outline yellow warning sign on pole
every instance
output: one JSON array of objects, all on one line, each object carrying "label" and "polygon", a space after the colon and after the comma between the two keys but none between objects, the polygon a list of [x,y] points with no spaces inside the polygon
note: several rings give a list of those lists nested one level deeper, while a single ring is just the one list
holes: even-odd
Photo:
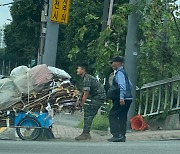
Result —
[{"label": "yellow warning sign on pole", "polygon": [[51,17],[51,21],[61,23],[66,24],[68,23],[69,15],[70,4],[70,0],[53,0],[52,7]]}]

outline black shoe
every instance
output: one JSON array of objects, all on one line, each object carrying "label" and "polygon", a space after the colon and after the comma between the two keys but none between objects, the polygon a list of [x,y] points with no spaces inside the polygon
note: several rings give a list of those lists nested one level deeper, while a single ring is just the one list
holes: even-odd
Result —
[{"label": "black shoe", "polygon": [[120,142],[126,142],[126,137],[122,137],[124,138],[119,141]]},{"label": "black shoe", "polygon": [[112,142],[118,137],[113,137],[109,139],[107,139],[107,141]]},{"label": "black shoe", "polygon": [[125,138],[121,135],[117,137],[113,137],[107,140],[110,142],[125,142]]}]

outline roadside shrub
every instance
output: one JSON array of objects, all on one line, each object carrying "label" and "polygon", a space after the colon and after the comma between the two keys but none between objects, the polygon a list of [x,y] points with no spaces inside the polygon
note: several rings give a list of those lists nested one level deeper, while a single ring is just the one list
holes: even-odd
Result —
[{"label": "roadside shrub", "polygon": [[[105,115],[96,115],[96,116],[93,121],[92,126],[91,128],[95,130],[107,130],[109,126],[109,121],[107,116]],[[79,128],[83,128],[84,121],[83,120],[81,121],[80,122],[77,127]]]}]

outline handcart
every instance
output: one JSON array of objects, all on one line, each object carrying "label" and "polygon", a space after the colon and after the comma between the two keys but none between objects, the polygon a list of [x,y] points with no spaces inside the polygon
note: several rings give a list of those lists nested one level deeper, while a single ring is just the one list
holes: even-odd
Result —
[{"label": "handcart", "polygon": [[23,113],[19,113],[15,116],[15,120],[14,127],[16,128],[16,132],[20,139],[25,140],[35,140],[39,138],[42,133],[43,129],[48,128],[46,129],[51,129],[52,127],[53,121],[52,117],[49,116],[48,113],[34,113],[33,115],[31,114]]},{"label": "handcart", "polygon": [[51,129],[54,122],[53,119],[54,118],[50,116],[48,112],[46,113],[33,113],[19,112],[15,114],[13,112],[9,112],[7,115],[6,119],[1,119],[0,122],[1,123],[0,127],[8,127],[15,128],[16,132],[16,133],[20,139],[25,140],[34,140],[38,139],[41,135],[44,129]]},{"label": "handcart", "polygon": [[44,130],[51,130],[53,123],[53,118],[54,114],[58,114],[62,111],[66,111],[69,113],[73,113],[77,110],[76,106],[80,103],[81,96],[80,92],[77,90],[76,86],[71,83],[69,74],[62,70],[44,65],[39,65],[30,69],[23,66],[18,67],[11,71],[10,78],[1,79],[0,82],[0,127],[14,127],[19,138],[23,140],[35,140],[40,137]]}]

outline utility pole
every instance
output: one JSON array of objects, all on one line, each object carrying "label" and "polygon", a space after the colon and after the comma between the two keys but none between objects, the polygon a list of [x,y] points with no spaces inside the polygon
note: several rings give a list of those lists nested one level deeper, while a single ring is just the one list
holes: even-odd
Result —
[{"label": "utility pole", "polygon": [[58,41],[59,25],[58,23],[52,22],[51,21],[50,16],[51,18],[52,4],[52,0],[49,0],[49,8],[47,20],[46,36],[45,40],[44,51],[42,59],[42,63],[45,64],[47,64],[49,66],[55,66],[56,62],[57,47]]},{"label": "utility pole", "polygon": [[103,31],[107,28],[106,27],[111,25],[111,19],[113,8],[113,6],[114,0],[104,0],[103,16],[103,19],[101,31]]},{"label": "utility pole", "polygon": [[109,9],[108,18],[107,25],[110,26],[111,24],[111,19],[113,8],[114,0],[110,0]]},{"label": "utility pole", "polygon": [[[133,95],[133,102],[130,108],[130,110],[128,114],[128,119],[129,119],[134,116],[135,110],[136,89],[137,77],[137,56],[139,51],[139,47],[137,45],[138,37],[138,14],[134,11],[129,15],[128,20],[128,30],[127,34],[126,41],[125,63],[125,67],[128,73],[130,79],[133,85],[132,93]],[[102,27],[102,31],[104,31],[108,24],[110,27],[110,19],[112,15],[113,5],[113,0],[104,0],[103,19]],[[136,0],[130,0],[129,4],[135,4]]]},{"label": "utility pole", "polygon": [[47,24],[48,10],[49,12],[48,8],[49,4],[48,0],[44,0],[44,4],[41,14],[41,31],[40,40],[40,44],[38,54],[37,64],[42,64],[43,57],[44,51],[45,42],[46,34],[46,28]]},{"label": "utility pole", "polygon": [[102,24],[101,31],[104,31],[106,29],[108,21],[109,14],[110,0],[104,0],[103,14],[103,20]]},{"label": "utility pole", "polygon": [[[139,51],[139,46],[137,45],[138,39],[138,21],[139,15],[134,11],[129,15],[128,20],[128,28],[126,40],[126,44],[125,59],[125,69],[126,69],[130,79],[133,85],[132,92],[133,97],[133,101],[130,108],[128,115],[128,120],[132,117],[134,116],[135,110],[135,105],[136,93],[137,75],[137,58]],[[129,4],[134,4],[138,1],[136,0],[130,0]]]}]

